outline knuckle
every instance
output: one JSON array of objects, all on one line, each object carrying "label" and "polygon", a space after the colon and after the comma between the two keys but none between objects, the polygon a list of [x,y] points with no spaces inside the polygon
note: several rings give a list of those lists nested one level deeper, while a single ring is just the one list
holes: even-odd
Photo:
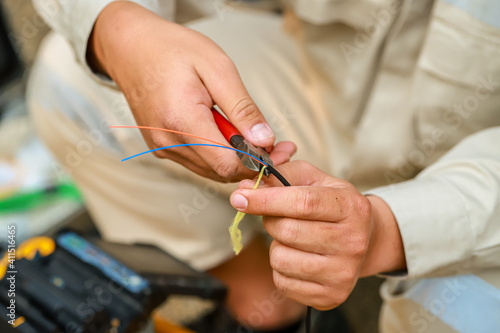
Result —
[{"label": "knuckle", "polygon": [[272,243],[274,243],[273,247],[270,252],[270,264],[274,271],[282,272],[283,271],[287,262],[286,254],[284,252],[282,248],[275,242]]},{"label": "knuckle", "polygon": [[338,296],[338,299],[342,301],[346,299],[349,295],[354,287],[358,278],[358,265],[346,265],[342,270],[337,272],[335,281],[331,281],[331,286],[335,286],[336,296]]},{"label": "knuckle", "polygon": [[225,75],[234,75],[233,73],[237,72],[236,66],[229,56],[221,49],[202,55],[208,67],[208,64],[212,70],[217,73],[222,73]]},{"label": "knuckle", "polygon": [[[355,231],[353,230],[349,233],[349,237],[346,238],[347,248],[349,255],[356,258],[360,258],[365,256],[369,248],[371,234],[367,228],[364,227],[360,229]],[[355,219],[361,224],[368,226],[367,221],[370,221],[371,217],[371,205],[369,201],[366,197],[362,195],[358,195],[355,199],[350,201]]]},{"label": "knuckle", "polygon": [[251,121],[256,119],[260,117],[260,113],[256,105],[250,97],[246,97],[239,100],[234,106],[231,111],[232,118],[237,122],[246,121]]},{"label": "knuckle", "polygon": [[326,292],[323,294],[325,295],[321,301],[321,304],[322,310],[329,310],[335,308],[339,306],[346,301],[350,294],[350,292],[345,290],[340,290],[332,288],[327,288]]},{"label": "knuckle", "polygon": [[365,256],[368,250],[369,246],[369,239],[366,235],[360,234],[359,234],[351,240],[351,245],[350,247],[351,255],[358,258],[363,257]]},{"label": "knuckle", "polygon": [[306,190],[299,193],[298,198],[298,202],[302,202],[302,206],[298,205],[295,206],[298,207],[302,207],[302,212],[307,215],[312,215],[317,212],[320,207],[320,199],[317,193],[313,191],[309,190]]},{"label": "knuckle", "polygon": [[298,222],[294,220],[289,221],[291,220],[286,221],[282,220],[279,226],[278,240],[285,242],[289,244],[296,244],[300,236],[300,223],[296,223]]},{"label": "knuckle", "polygon": [[238,172],[237,168],[232,161],[221,160],[217,165],[214,170],[217,175],[223,179],[231,180],[236,178]]},{"label": "knuckle", "polygon": [[[338,197],[338,203],[341,208],[342,215],[345,217],[353,216],[357,218],[365,219],[371,217],[371,205],[369,200],[365,196],[360,193],[354,188],[346,190],[343,194]],[[353,195],[352,191],[356,191]]]},{"label": "knuckle", "polygon": [[280,292],[284,294],[285,295],[287,295],[288,289],[288,287],[283,277],[275,271],[273,273],[273,279],[275,286],[278,290]]},{"label": "knuckle", "polygon": [[370,218],[371,216],[371,204],[369,200],[366,196],[359,194],[361,195],[358,195],[355,201],[355,205],[357,213],[363,218]]},{"label": "knuckle", "polygon": [[303,275],[306,276],[318,276],[322,274],[324,269],[324,265],[321,260],[321,256],[313,256],[308,260],[304,260],[299,263],[298,267]]},{"label": "knuckle", "polygon": [[165,152],[162,150],[158,150],[160,151],[156,151],[152,152],[155,157],[159,158],[163,158],[167,156]]},{"label": "knuckle", "polygon": [[347,195],[343,194],[345,195],[340,195],[338,198],[338,204],[341,210],[341,215],[345,218],[351,217],[353,214],[357,214],[357,199],[353,200],[351,196]]},{"label": "knuckle", "polygon": [[338,306],[343,302],[337,290],[335,290],[332,288],[324,287],[321,294],[317,295],[313,307],[318,310],[323,311],[330,310]]},{"label": "knuckle", "polygon": [[221,51],[215,55],[211,64],[216,67],[215,68],[216,70],[224,72],[227,71],[237,71],[236,67],[234,63],[230,57],[225,53]]},{"label": "knuckle", "polygon": [[[272,211],[273,202],[275,199],[267,195],[262,195],[257,199],[260,207],[261,207],[262,212],[268,212]],[[279,230],[280,230],[281,229],[281,225],[282,224],[278,225],[276,229]],[[278,232],[279,235],[279,231],[278,230]]]},{"label": "knuckle", "polygon": [[342,233],[342,227],[334,223],[324,223],[319,226],[319,230],[323,236],[317,243],[319,251],[322,251],[318,253],[329,254],[335,248],[334,244],[338,244],[340,236],[338,235]]},{"label": "knuckle", "polygon": [[340,305],[345,302],[348,298],[350,294],[350,291],[346,290],[337,290],[336,293],[335,298],[331,300],[331,304],[332,308]]},{"label": "knuckle", "polygon": [[[163,133],[159,131],[153,131],[150,135],[151,141],[155,148],[163,147],[168,145],[168,140],[167,136]],[[162,151],[158,151],[154,153],[161,152]]]}]

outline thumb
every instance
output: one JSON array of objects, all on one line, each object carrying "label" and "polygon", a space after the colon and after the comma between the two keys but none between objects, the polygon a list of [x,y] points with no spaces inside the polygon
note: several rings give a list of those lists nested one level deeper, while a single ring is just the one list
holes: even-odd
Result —
[{"label": "thumb", "polygon": [[273,146],[275,139],[275,135],[257,106],[248,93],[233,62],[228,58],[222,61],[216,66],[212,66],[215,71],[209,70],[207,74],[201,77],[214,102],[218,105],[231,122],[242,134],[247,139],[254,145],[266,148]]}]

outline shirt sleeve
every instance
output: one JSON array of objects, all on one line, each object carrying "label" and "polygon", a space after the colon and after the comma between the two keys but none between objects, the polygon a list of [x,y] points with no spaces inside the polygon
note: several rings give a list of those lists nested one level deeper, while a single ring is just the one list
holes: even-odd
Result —
[{"label": "shirt sleeve", "polygon": [[[34,6],[38,13],[47,23],[52,29],[63,36],[71,45],[74,51],[76,59],[84,68],[88,73],[101,82],[105,82],[106,78],[99,76],[92,72],[86,61],[86,53],[88,41],[95,22],[98,16],[103,9],[112,2],[117,0],[33,0]],[[173,19],[175,11],[175,0],[133,0],[132,2],[136,3],[146,8],[167,19]]]},{"label": "shirt sleeve", "polygon": [[391,208],[397,220],[403,241],[407,264],[407,278],[430,277],[468,273],[499,266],[500,252],[500,127],[495,127],[479,132],[464,139],[439,160],[419,174],[415,179],[397,184],[374,189],[367,193],[381,197]]}]

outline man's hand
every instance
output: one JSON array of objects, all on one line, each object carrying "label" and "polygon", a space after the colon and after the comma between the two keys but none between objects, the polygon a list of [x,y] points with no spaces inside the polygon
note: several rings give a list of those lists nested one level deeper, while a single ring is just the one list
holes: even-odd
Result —
[{"label": "man's hand", "polygon": [[270,249],[270,260],[273,270],[275,286],[284,292],[286,296],[301,303],[323,310],[330,309],[339,305],[347,299],[359,277],[405,268],[404,250],[396,221],[390,209],[384,201],[377,197],[365,197],[351,184],[346,181],[329,176],[306,162],[294,161],[283,165],[277,168],[293,186],[284,188],[273,176],[266,180],[266,184],[255,190],[250,189],[253,182],[248,180],[241,182],[239,188],[231,196],[231,203],[237,209],[246,213],[263,216],[264,227],[274,239]]},{"label": "man's hand", "polygon": [[[139,125],[172,129],[202,136],[224,143],[224,139],[215,124],[210,109],[216,103],[244,136],[255,145],[269,149],[274,145],[274,134],[243,85],[235,66],[223,50],[207,37],[191,29],[165,20],[144,8],[129,1],[118,1],[110,4],[103,10],[96,21],[88,49],[88,60],[93,67],[110,76],[122,90]],[[254,174],[243,166],[233,152],[211,147],[183,147],[174,149],[157,151],[156,156],[174,160],[200,175],[218,180],[228,181],[248,178]],[[170,145],[197,142],[190,138],[158,131],[142,130],[143,136],[150,149]]]}]

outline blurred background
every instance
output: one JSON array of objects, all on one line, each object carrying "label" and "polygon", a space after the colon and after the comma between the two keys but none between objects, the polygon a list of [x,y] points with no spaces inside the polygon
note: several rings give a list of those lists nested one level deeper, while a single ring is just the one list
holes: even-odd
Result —
[{"label": "blurred background", "polygon": [[[57,164],[37,137],[28,115],[24,97],[24,93],[31,66],[36,56],[38,46],[49,29],[34,10],[30,0],[0,0],[0,174],[0,246],[5,250],[7,237],[7,226],[15,223],[17,232],[16,236],[18,244],[33,236],[46,235],[71,225],[77,228],[81,224],[91,224],[91,220],[85,210],[85,205],[71,179],[57,177]],[[378,290],[382,280],[378,278],[361,279],[355,290],[346,303],[340,307],[340,311],[347,320],[352,332],[377,332],[377,319],[381,303]],[[206,315],[214,304],[197,295],[169,296],[168,301],[161,306],[160,314],[170,323],[181,325]]]},{"label": "blurred background", "polygon": [[[49,153],[38,139],[28,116],[24,97],[24,93],[30,67],[34,60],[38,46],[49,29],[35,12],[29,0],[1,0],[2,20],[0,24],[0,118],[0,210],[2,223],[15,223],[19,225],[19,241],[35,234],[41,234],[52,227],[65,217],[82,208],[82,204],[77,194],[72,198],[64,194],[48,196],[43,193],[49,191],[57,193],[57,184],[53,168],[53,161]],[[51,205],[45,209],[39,209],[44,198],[58,201],[57,205]],[[0,234],[1,240],[6,240],[5,233],[6,229],[2,227]]]}]

